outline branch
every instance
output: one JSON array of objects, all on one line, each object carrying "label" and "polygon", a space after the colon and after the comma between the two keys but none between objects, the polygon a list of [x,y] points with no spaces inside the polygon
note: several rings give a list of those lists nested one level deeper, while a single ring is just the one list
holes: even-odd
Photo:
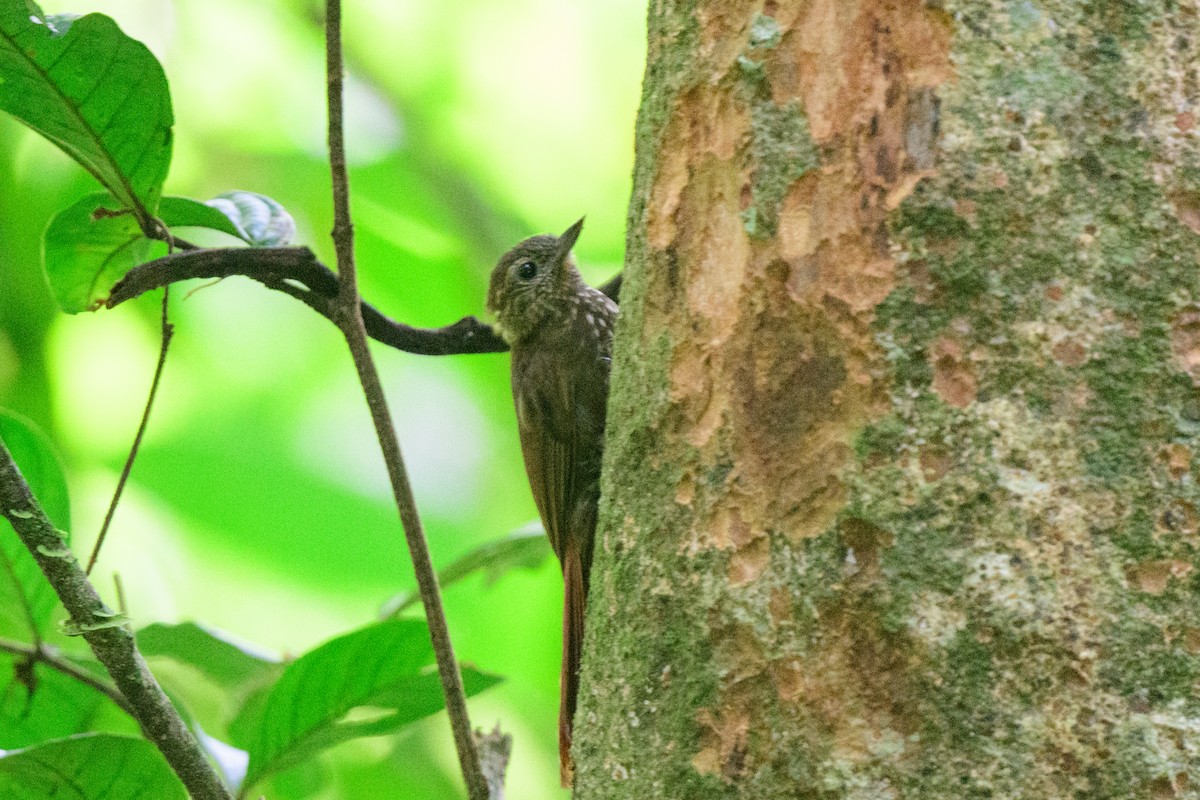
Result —
[{"label": "branch", "polygon": [[[223,248],[203,249],[169,255],[133,268],[113,288],[106,306],[111,308],[155,289],[179,281],[197,278],[222,278],[239,275],[251,278],[272,289],[289,294],[336,324],[334,303],[339,290],[338,277],[306,247],[276,247],[272,248]],[[509,347],[491,327],[470,315],[451,325],[436,329],[415,328],[392,320],[369,304],[361,303],[361,312],[368,336],[382,343],[403,351],[423,355],[444,355],[504,352]]]},{"label": "branch", "polygon": [[160,351],[144,410],[132,444],[86,566],[85,574],[90,575],[97,561],[125,487],[140,449],[141,444],[148,426],[149,419],[161,381],[169,348],[175,328],[169,321],[169,286],[165,286],[163,290],[161,320],[161,338]]},{"label": "branch", "polygon": [[57,648],[46,644],[32,645],[0,637],[0,651],[23,657],[34,664],[41,663],[105,695],[115,704],[131,716],[135,716],[134,711],[125,698],[114,685],[98,677],[62,656]]},{"label": "branch", "polygon": [[80,631],[97,658],[106,668],[146,737],[156,745],[195,800],[231,800],[230,794],[206,759],[203,752],[151,673],[137,649],[132,635],[119,616],[104,604],[60,534],[46,516],[6,447],[0,441],[0,515],[9,521],[68,611],[72,626]]},{"label": "branch", "polygon": [[346,168],[342,119],[342,83],[341,0],[326,0],[327,101],[329,112],[328,136],[334,207],[333,236],[337,258],[339,289],[331,318],[343,333],[352,356],[381,447],[425,608],[428,626],[461,769],[470,800],[489,800],[489,791],[472,734],[461,675],[449,634],[436,576],[385,395],[368,346],[368,340],[357,281],[349,203],[349,182]]}]

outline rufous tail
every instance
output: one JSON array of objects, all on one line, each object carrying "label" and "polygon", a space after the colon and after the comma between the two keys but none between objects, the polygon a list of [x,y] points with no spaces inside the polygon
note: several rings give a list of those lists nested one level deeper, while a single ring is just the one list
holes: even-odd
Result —
[{"label": "rufous tail", "polygon": [[564,585],[563,638],[559,726],[560,777],[563,788],[571,788],[573,781],[573,764],[570,753],[573,721],[576,710],[583,639],[587,588],[580,555],[576,548],[568,546],[562,562]]}]

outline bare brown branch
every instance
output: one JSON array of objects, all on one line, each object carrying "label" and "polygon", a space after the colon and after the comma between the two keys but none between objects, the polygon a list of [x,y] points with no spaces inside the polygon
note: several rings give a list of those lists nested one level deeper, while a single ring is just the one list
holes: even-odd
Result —
[{"label": "bare brown branch", "polygon": [[[338,277],[306,247],[276,247],[272,248],[225,248],[203,249],[169,255],[135,268],[113,287],[107,306],[111,308],[157,288],[179,281],[198,278],[222,278],[240,275],[256,280],[269,288],[288,294],[334,322],[334,303],[338,290]],[[491,327],[470,315],[451,325],[435,329],[417,328],[394,321],[368,303],[361,303],[361,311],[367,333],[372,339],[405,352],[424,355],[445,355],[504,352],[508,346]]]}]

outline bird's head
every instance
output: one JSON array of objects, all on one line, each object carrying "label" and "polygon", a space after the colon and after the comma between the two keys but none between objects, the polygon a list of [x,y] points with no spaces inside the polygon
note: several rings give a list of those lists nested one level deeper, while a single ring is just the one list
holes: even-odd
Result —
[{"label": "bird's head", "polygon": [[582,217],[559,236],[538,235],[523,240],[503,255],[492,271],[487,301],[487,309],[497,316],[499,332],[510,345],[529,335],[558,308],[580,280],[571,251],[582,229],[584,221]]}]

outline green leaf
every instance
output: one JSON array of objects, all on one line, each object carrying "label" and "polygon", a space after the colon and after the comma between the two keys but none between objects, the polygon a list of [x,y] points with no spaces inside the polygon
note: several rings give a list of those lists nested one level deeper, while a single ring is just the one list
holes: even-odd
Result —
[{"label": "green leaf", "polygon": [[219,195],[206,203],[227,216],[239,231],[238,236],[254,246],[284,246],[291,242],[295,234],[295,221],[284,207],[270,197],[248,191],[231,191]]},{"label": "green leaf", "polygon": [[184,788],[155,747],[144,739],[104,734],[86,734],[51,742],[0,757],[0,796],[8,800],[152,800],[187,800]]},{"label": "green leaf", "polygon": [[[137,735],[138,725],[104,694],[81,682],[43,664],[38,664],[31,672],[24,657],[0,652],[0,749],[12,749],[34,745],[44,741],[89,731],[104,730]],[[107,674],[94,660],[82,657],[71,657],[60,651],[60,656],[69,657],[79,666],[100,677]],[[8,797],[0,791],[0,797]]]},{"label": "green leaf", "polygon": [[173,115],[166,77],[158,61],[143,44],[126,36],[111,18],[96,13],[77,18],[67,15],[30,15],[30,4],[22,0],[0,0],[0,110],[7,111],[62,149],[98,179],[123,206],[133,210],[136,222],[147,228],[156,212],[171,156]]},{"label": "green leaf", "polygon": [[155,243],[143,237],[141,228],[132,214],[122,210],[116,199],[106,193],[96,193],[87,196],[54,217],[44,235],[43,244],[44,267],[52,290],[61,308],[70,314],[93,310],[105,304],[113,285],[133,267],[148,260],[155,251]]},{"label": "green leaf", "polygon": [[[386,734],[443,708],[443,699],[427,628],[423,622],[414,620],[390,620],[376,623],[327,642],[290,664],[270,691],[252,699],[231,727],[234,744],[251,754],[243,792],[265,776],[310,758],[324,749],[353,738]],[[467,694],[474,695],[497,683],[499,678],[466,667],[462,673]]]},{"label": "green leaf", "polygon": [[248,646],[236,644],[220,632],[192,622],[176,624],[154,623],[139,630],[136,637],[139,649],[145,657],[165,656],[193,666],[206,677],[226,689],[235,689],[247,683],[256,683],[273,674],[278,663],[264,654],[253,652]]},{"label": "green leaf", "polygon": [[[17,637],[24,641],[34,641],[45,632],[58,602],[57,597],[35,562],[6,519],[0,518],[0,635]],[[53,523],[62,531],[70,527],[68,493],[63,471],[49,440],[28,421],[8,411],[0,411],[0,437],[12,455],[34,494]]]},{"label": "green leaf", "polygon": [[185,227],[197,227],[213,229],[244,240],[245,235],[224,212],[205,203],[190,198],[175,196],[166,196],[161,199],[158,216],[168,228]]},{"label": "green leaf", "polygon": [[221,633],[193,623],[171,624],[154,623],[137,632],[138,647],[149,661],[156,676],[172,696],[185,705],[206,732],[220,739],[229,739],[228,724],[245,706],[247,699],[257,692],[270,687],[283,671],[285,665],[244,645],[237,644]]},{"label": "green leaf", "polygon": [[[511,533],[499,539],[487,542],[452,562],[438,573],[439,584],[444,587],[466,578],[478,570],[484,573],[486,585],[491,585],[507,572],[516,569],[534,569],[540,566],[552,552],[547,538],[540,524],[534,523]],[[393,617],[421,601],[417,590],[405,590],[388,599],[381,608],[380,615],[385,618]]]}]

